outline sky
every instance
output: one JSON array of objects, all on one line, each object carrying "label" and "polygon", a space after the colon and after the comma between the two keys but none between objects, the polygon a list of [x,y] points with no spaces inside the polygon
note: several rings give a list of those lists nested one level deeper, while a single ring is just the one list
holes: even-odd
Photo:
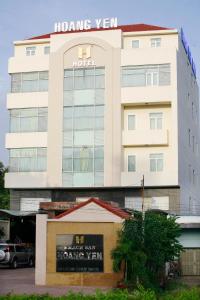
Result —
[{"label": "sky", "polygon": [[9,129],[8,114],[6,108],[6,95],[10,89],[10,79],[7,70],[8,61],[9,57],[13,56],[13,41],[25,39],[37,35],[54,32],[54,22],[71,21],[90,19],[112,17],[117,17],[119,25],[142,23],[180,29],[182,26],[196,65],[198,82],[200,77],[200,36],[199,32],[200,24],[200,0],[97,0],[36,0],[0,0],[0,159],[7,167],[8,163],[8,152],[5,148],[5,135]]}]

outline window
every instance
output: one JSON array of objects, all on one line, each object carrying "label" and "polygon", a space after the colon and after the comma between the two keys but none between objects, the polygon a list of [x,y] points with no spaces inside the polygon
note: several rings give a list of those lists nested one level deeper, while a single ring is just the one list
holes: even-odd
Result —
[{"label": "window", "polygon": [[30,92],[47,91],[48,89],[48,71],[42,71],[40,72],[35,72],[17,73],[11,74],[11,91],[12,93],[23,92]]},{"label": "window", "polygon": [[47,131],[47,119],[48,109],[46,108],[29,108],[27,109],[11,109],[10,112],[10,132],[43,132]]},{"label": "window", "polygon": [[135,130],[135,115],[130,114],[129,116],[128,114],[128,130]]},{"label": "window", "polygon": [[163,171],[163,154],[159,153],[157,154],[150,154],[150,171],[153,172],[159,172]]},{"label": "window", "polygon": [[82,69],[66,69],[64,72],[64,91],[71,90],[81,90],[100,89],[104,89],[105,85],[104,74],[104,68],[84,68]]},{"label": "window", "polygon": [[158,85],[158,74],[157,70],[156,72],[153,70],[149,70],[146,74],[146,85],[149,86],[153,86]]},{"label": "window", "polygon": [[152,48],[156,48],[161,46],[161,38],[152,38],[151,41],[151,46]]},{"label": "window", "polygon": [[[169,210],[169,197],[167,196],[161,196],[157,197],[145,197],[144,200],[144,209],[145,211],[149,209],[154,209]],[[142,211],[142,201],[143,201],[141,197],[125,197],[125,208],[133,209],[135,210]]]},{"label": "window", "polygon": [[36,47],[26,47],[26,56],[34,56],[36,52]]},{"label": "window", "polygon": [[161,65],[155,65],[133,66],[126,66],[122,67],[121,72],[121,81],[122,87],[127,87],[148,86],[160,85],[161,86],[166,85],[170,85],[170,64],[163,64]]},{"label": "window", "polygon": [[45,148],[21,148],[17,149],[10,149],[9,152],[9,171],[12,172],[39,172],[46,171],[46,161],[47,149]]},{"label": "window", "polygon": [[132,40],[132,48],[139,48],[139,40]]},{"label": "window", "polygon": [[162,129],[162,125],[163,115],[162,113],[151,113],[149,114],[150,120],[150,129]]},{"label": "window", "polygon": [[128,172],[135,172],[136,170],[136,159],[135,155],[128,155]]},{"label": "window", "polygon": [[64,97],[63,120],[63,186],[102,186],[104,183],[104,83],[105,79],[104,74],[104,68],[94,68],[68,69],[64,70]]},{"label": "window", "polygon": [[50,53],[50,46],[45,46],[44,49],[44,54],[47,55]]}]

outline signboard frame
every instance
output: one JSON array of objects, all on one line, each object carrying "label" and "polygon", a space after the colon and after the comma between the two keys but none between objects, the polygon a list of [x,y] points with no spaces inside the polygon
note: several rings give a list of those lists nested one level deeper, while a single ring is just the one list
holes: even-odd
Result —
[{"label": "signboard frame", "polygon": [[84,273],[82,272],[100,273],[104,272],[104,240],[102,234],[57,234],[56,237],[56,272],[77,272]]}]

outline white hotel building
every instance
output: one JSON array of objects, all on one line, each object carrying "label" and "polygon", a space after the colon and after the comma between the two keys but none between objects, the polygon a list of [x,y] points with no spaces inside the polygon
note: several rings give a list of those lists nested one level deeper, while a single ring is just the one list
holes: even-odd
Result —
[{"label": "white hotel building", "polygon": [[70,32],[56,32],[20,41],[14,42],[14,56],[10,58],[8,70],[11,77],[11,90],[7,96],[7,108],[10,114],[10,130],[6,137],[6,147],[9,151],[9,171],[6,175],[5,186],[11,190],[11,209],[20,210],[37,210],[39,201],[69,201],[82,200],[92,196],[107,200],[118,202],[121,207],[130,207],[141,208],[141,181],[144,174],[144,194],[146,207],[160,208],[181,214],[196,214],[200,213],[199,154],[199,98],[194,66],[178,30],[142,24],[120,26],[113,28],[104,28]]}]

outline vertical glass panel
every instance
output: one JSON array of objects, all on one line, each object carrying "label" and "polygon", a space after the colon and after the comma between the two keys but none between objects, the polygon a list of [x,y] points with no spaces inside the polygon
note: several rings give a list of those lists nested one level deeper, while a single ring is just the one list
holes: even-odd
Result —
[{"label": "vertical glass panel", "polygon": [[156,172],[156,171],[160,172],[158,171],[163,171],[163,154],[161,153],[157,153],[159,154],[150,154],[150,171]]},{"label": "vertical glass panel", "polygon": [[64,91],[64,106],[72,106],[73,104],[73,91]]},{"label": "vertical glass panel", "polygon": [[78,90],[74,91],[74,105],[90,105],[94,104],[95,96],[95,90],[89,90],[85,89],[87,90]]},{"label": "vertical glass panel", "polygon": [[155,172],[156,170],[156,160],[154,159],[150,159],[150,170],[151,172]]},{"label": "vertical glass panel", "polygon": [[104,89],[105,87],[105,80],[104,75],[99,75],[95,77],[95,88],[98,89]]},{"label": "vertical glass panel", "polygon": [[38,81],[36,80],[23,80],[22,85],[22,92],[33,92],[38,90]]},{"label": "vertical glass panel", "polygon": [[95,92],[95,103],[96,105],[100,104],[104,104],[104,96],[105,92],[104,89],[96,89]]},{"label": "vertical glass panel", "polygon": [[153,85],[158,85],[158,73],[155,73],[154,71],[153,76]]},{"label": "vertical glass panel", "polygon": [[73,186],[73,173],[63,173],[63,186]]},{"label": "vertical glass panel", "polygon": [[29,118],[24,117],[20,119],[20,131],[23,132],[32,132],[37,131],[38,127],[38,118],[36,117],[29,117]]},{"label": "vertical glass panel", "polygon": [[96,130],[95,133],[95,145],[103,145],[104,143],[104,131],[102,130]]},{"label": "vertical glass panel", "polygon": [[91,131],[94,127],[94,117],[92,116],[90,117],[80,117],[74,118],[74,130],[87,130],[91,129]]},{"label": "vertical glass panel", "polygon": [[95,186],[103,186],[104,184],[104,173],[102,172],[95,172],[94,179],[95,182],[94,183]]},{"label": "vertical glass panel", "polygon": [[95,120],[95,128],[96,130],[101,129],[105,128],[104,127],[104,118],[102,117],[96,117]]},{"label": "vertical glass panel", "polygon": [[46,132],[47,130],[47,117],[43,116],[44,117],[39,117],[38,120],[38,131],[41,132]]},{"label": "vertical glass panel", "polygon": [[135,155],[129,155],[128,158],[128,172],[135,172],[136,170],[136,160]]},{"label": "vertical glass panel", "polygon": [[11,117],[10,122],[10,132],[19,132],[20,130],[20,118],[15,117]]},{"label": "vertical glass panel", "polygon": [[94,178],[93,173],[74,173],[74,186],[86,187],[87,186],[93,186],[94,184]]},{"label": "vertical glass panel", "polygon": [[93,145],[94,143],[94,132],[92,131],[74,131],[74,145],[81,145],[79,146],[86,145]]},{"label": "vertical glass panel", "polygon": [[63,146],[72,146],[73,142],[73,132],[71,131],[67,131],[63,133]]},{"label": "vertical glass panel", "polygon": [[128,115],[128,130],[135,130],[135,115]]},{"label": "vertical glass panel", "polygon": [[65,78],[64,79],[64,91],[71,90],[73,89],[73,78],[69,78],[71,77],[67,78],[69,77]]},{"label": "vertical glass panel", "polygon": [[[73,156],[67,154],[64,147],[63,152],[63,185],[68,186],[102,186],[104,177],[103,172],[104,165],[103,146],[94,149],[94,145],[103,145],[103,140],[104,134],[103,130],[104,124],[104,108],[102,104],[104,103],[104,68],[76,68],[64,71],[64,79],[66,82],[64,84],[64,106],[69,108],[68,111],[64,109],[63,121],[64,127],[63,146],[69,145],[69,140],[66,135],[66,133],[72,135],[73,138],[70,138],[71,148],[73,151]],[[66,85],[71,83],[71,86],[67,86],[68,91],[66,91]],[[72,114],[69,112],[72,108]],[[93,131],[96,129],[102,129],[100,130]]]}]

